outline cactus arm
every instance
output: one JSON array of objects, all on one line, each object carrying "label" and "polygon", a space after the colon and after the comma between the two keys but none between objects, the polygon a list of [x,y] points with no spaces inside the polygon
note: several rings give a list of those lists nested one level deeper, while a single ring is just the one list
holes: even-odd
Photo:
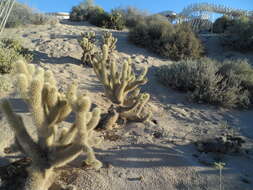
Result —
[{"label": "cactus arm", "polygon": [[72,161],[76,158],[81,154],[83,150],[83,146],[80,144],[72,144],[70,146],[55,152],[54,151],[50,157],[51,161],[50,162],[53,167],[59,167],[63,166],[68,163]]},{"label": "cactus arm", "polygon": [[59,143],[60,144],[63,146],[69,145],[73,140],[76,136],[78,131],[74,123],[69,130],[63,132],[60,138]]},{"label": "cactus arm", "polygon": [[98,124],[100,119],[100,115],[101,113],[100,109],[96,108],[95,108],[92,113],[92,114],[91,118],[87,124],[87,131],[89,132],[93,130]]},{"label": "cactus arm", "polygon": [[140,85],[143,85],[147,83],[147,79],[142,79],[144,80],[139,80],[141,81],[137,80],[127,85],[129,86],[126,87],[126,91],[129,92],[136,90]]},{"label": "cactus arm", "polygon": [[24,125],[23,121],[21,117],[14,113],[8,100],[3,100],[1,103],[1,109],[8,121],[9,125],[14,132],[17,139],[18,139],[19,143],[26,154],[32,158],[32,159],[36,159],[38,158],[40,154],[38,153],[40,150],[39,146],[36,144],[28,133]]},{"label": "cactus arm", "polygon": [[45,141],[43,140],[46,134],[45,128],[43,127],[45,123],[45,115],[42,103],[42,94],[43,84],[41,80],[37,79],[36,79],[31,82],[31,85],[29,93],[29,101],[32,111],[34,122],[37,128],[40,141],[42,143]]}]

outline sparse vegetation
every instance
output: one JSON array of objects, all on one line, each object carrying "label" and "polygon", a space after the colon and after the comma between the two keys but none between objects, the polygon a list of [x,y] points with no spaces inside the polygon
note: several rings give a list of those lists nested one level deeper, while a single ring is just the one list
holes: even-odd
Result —
[{"label": "sparse vegetation", "polygon": [[[0,190],[70,190],[87,189],[91,190],[124,189],[211,189],[251,189],[252,185],[253,157],[252,125],[253,121],[252,114],[253,102],[253,74],[252,55],[223,50],[218,40],[224,37],[228,38],[232,36],[238,38],[235,34],[243,35],[250,32],[249,21],[239,18],[238,11],[205,3],[186,7],[182,12],[177,14],[172,11],[165,11],[160,14],[150,16],[134,8],[118,8],[108,12],[98,6],[94,5],[93,0],[87,0],[73,8],[70,16],[72,21],[86,21],[98,27],[85,23],[67,21],[68,14],[63,12],[52,13],[64,19],[58,24],[7,29],[1,33],[11,39],[0,39],[0,126]],[[214,11],[214,7],[218,11],[222,10],[231,17],[224,16],[216,21],[214,30],[218,34],[211,34],[212,23],[207,18],[208,11]],[[203,52],[202,44],[198,38],[202,39],[206,49],[206,57],[202,58]],[[229,175],[224,175],[224,160],[227,164]],[[22,37],[25,43],[13,40],[14,36]],[[234,28],[236,21],[241,22],[242,29]],[[43,23],[38,16],[32,23]],[[35,59],[31,63],[32,55],[23,45],[31,50]],[[103,166],[99,159],[103,160],[104,167],[99,171],[93,171]],[[113,31],[122,30],[125,26],[129,28],[123,31]],[[247,40],[248,47],[252,41]],[[250,39],[247,35],[241,38]],[[136,46],[147,48],[148,51]],[[82,91],[77,90],[78,84]],[[199,164],[206,165],[203,169]],[[235,30],[245,31],[236,33]],[[137,45],[130,44],[128,40]],[[103,143],[98,146],[103,138]]]},{"label": "sparse vegetation", "polygon": [[118,30],[122,30],[124,28],[125,24],[122,16],[120,13],[113,11],[110,13],[106,12],[102,7],[96,6],[92,3],[87,3],[83,2],[78,5],[73,7],[70,14],[70,20],[73,21],[87,21],[96,26],[101,27]]},{"label": "sparse vegetation", "polygon": [[178,60],[190,58],[197,58],[201,56],[203,49],[200,41],[195,35],[191,29],[187,24],[182,24],[174,25],[170,24],[166,18],[161,16],[152,16],[146,18],[144,22],[141,22],[137,25],[131,29],[129,36],[130,41],[139,46],[145,47],[158,54],[164,56],[173,60]]},{"label": "sparse vegetation", "polygon": [[252,51],[253,49],[253,21],[251,18],[247,17],[241,17],[239,18],[234,20],[232,25],[228,28],[227,33],[224,40],[223,39],[223,44],[226,46],[239,51]]},{"label": "sparse vegetation", "polygon": [[228,29],[230,27],[233,25],[233,19],[232,19],[229,17],[225,15],[221,17],[217,19],[216,19],[213,25],[213,32],[216,33],[225,33]]},{"label": "sparse vegetation", "polygon": [[148,13],[144,11],[138,9],[134,7],[128,7],[124,8],[120,8],[114,9],[114,11],[120,13],[122,16],[125,23],[126,27],[131,28],[137,26],[139,23],[144,22],[145,19],[148,15]]},{"label": "sparse vegetation", "polygon": [[0,41],[0,72],[1,74],[5,74],[11,72],[13,68],[14,63],[19,59],[23,59],[29,62],[32,60],[32,55],[33,54],[29,53],[28,49],[24,48],[19,41],[11,39],[4,39]]},{"label": "sparse vegetation", "polygon": [[40,13],[37,12],[31,8],[21,3],[17,2],[15,2],[14,6],[8,19],[6,25],[7,28],[20,26],[30,24],[34,24],[39,25],[49,23],[56,23],[57,21],[58,20],[54,17],[50,16]]},{"label": "sparse vegetation", "polygon": [[[225,61],[221,63],[215,61],[207,58],[193,61],[190,60],[178,62],[173,64],[160,67],[157,74],[158,78],[164,85],[186,92],[190,92],[191,99],[197,102],[204,102],[212,104],[219,105],[226,107],[246,107],[250,106],[251,102],[250,100],[252,95],[248,92],[252,89],[252,74],[253,68],[245,61],[238,60],[236,61]],[[243,75],[245,77],[239,77]]]}]

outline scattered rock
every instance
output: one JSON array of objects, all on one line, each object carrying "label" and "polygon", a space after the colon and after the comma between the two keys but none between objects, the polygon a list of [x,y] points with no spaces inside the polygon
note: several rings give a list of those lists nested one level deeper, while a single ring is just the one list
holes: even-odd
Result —
[{"label": "scattered rock", "polygon": [[154,137],[159,139],[160,138],[164,137],[163,136],[162,132],[158,131],[155,131],[153,134]]},{"label": "scattered rock", "polygon": [[242,144],[246,142],[245,141],[244,138],[239,136],[235,136],[224,134],[220,136],[212,139],[210,139],[203,141],[196,142],[196,144],[198,151],[207,153],[210,152],[220,153],[224,154],[231,153],[241,153],[242,151]]}]

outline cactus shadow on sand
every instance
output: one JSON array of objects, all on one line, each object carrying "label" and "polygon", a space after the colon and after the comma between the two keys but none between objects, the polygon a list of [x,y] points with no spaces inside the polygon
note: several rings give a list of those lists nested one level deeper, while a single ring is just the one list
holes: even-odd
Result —
[{"label": "cactus shadow on sand", "polygon": [[[146,168],[165,167],[169,166],[170,167],[176,167],[189,166],[189,163],[185,159],[186,156],[178,151],[177,152],[177,148],[172,148],[167,146],[163,146],[154,144],[129,144],[125,145],[122,145],[115,149],[114,148],[106,150],[96,149],[95,150],[97,158],[105,164],[109,164],[115,167],[130,168]],[[76,166],[80,165],[79,162],[83,161],[83,156],[79,156],[75,161],[70,164]]]},{"label": "cactus shadow on sand", "polygon": [[36,63],[42,63],[59,64],[73,64],[80,65],[81,63],[81,61],[80,60],[70,56],[64,56],[58,57],[48,56],[48,54],[47,54],[39,51],[33,50],[35,51],[32,51],[34,57],[33,62]]}]

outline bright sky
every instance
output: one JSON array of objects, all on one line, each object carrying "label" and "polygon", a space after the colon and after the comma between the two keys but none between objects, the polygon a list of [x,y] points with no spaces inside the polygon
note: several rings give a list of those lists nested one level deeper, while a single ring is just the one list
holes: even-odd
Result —
[{"label": "bright sky", "polygon": [[[99,5],[108,11],[114,8],[121,6],[134,6],[140,9],[146,10],[150,13],[155,13],[170,10],[177,12],[179,12],[185,7],[190,4],[194,3],[205,2],[224,5],[234,8],[239,8],[247,10],[253,10],[253,0],[95,0],[95,4]],[[70,11],[72,6],[77,4],[83,0],[17,0],[23,2],[29,5],[34,8],[36,8],[43,12],[66,12]]]}]

